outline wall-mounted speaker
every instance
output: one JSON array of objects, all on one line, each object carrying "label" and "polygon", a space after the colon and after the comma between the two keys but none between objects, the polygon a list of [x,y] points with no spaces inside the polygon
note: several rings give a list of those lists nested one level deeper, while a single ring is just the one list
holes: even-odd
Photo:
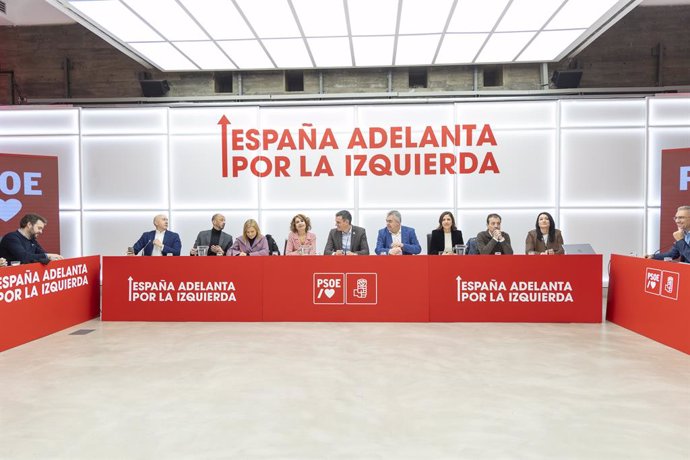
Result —
[{"label": "wall-mounted speaker", "polygon": [[555,70],[551,78],[551,81],[556,88],[575,88],[579,87],[580,82],[582,75],[582,70]]},{"label": "wall-mounted speaker", "polygon": [[144,98],[145,97],[160,97],[165,96],[168,92],[170,88],[169,84],[167,80],[140,80],[140,83]]}]

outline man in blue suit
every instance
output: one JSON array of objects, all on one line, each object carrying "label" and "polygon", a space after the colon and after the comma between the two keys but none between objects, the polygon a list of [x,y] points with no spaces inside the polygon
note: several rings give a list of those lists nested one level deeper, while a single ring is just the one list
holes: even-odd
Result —
[{"label": "man in blue suit", "polygon": [[164,215],[156,215],[153,221],[156,230],[143,233],[141,237],[128,252],[128,256],[137,254],[143,250],[143,255],[148,256],[165,256],[171,254],[175,256],[179,256],[181,251],[181,240],[177,233],[167,230],[169,223],[168,218]]},{"label": "man in blue suit", "polygon": [[401,225],[401,214],[396,210],[392,210],[387,214],[386,221],[386,228],[379,230],[375,252],[378,255],[384,254],[393,255],[411,255],[421,253],[421,248],[413,228]]}]

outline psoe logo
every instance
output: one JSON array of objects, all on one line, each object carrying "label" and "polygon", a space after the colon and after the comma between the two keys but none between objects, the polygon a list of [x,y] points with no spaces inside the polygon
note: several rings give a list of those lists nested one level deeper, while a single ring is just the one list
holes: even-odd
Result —
[{"label": "psoe logo", "polygon": [[678,296],[680,279],[680,275],[678,272],[674,272],[657,269],[647,268],[645,279],[645,292],[677,301]]},{"label": "psoe logo", "polygon": [[377,304],[378,293],[376,273],[313,273],[313,303],[317,305],[321,304],[330,305],[338,304],[373,305]]},{"label": "psoe logo", "polygon": [[[38,181],[41,177],[41,172],[25,172],[21,175],[14,171],[3,171],[0,175],[0,194],[11,196],[16,196],[20,194],[23,186],[23,194],[29,196],[39,196],[43,194],[39,187]],[[16,216],[22,208],[22,202],[14,197],[6,200],[0,198],[0,220],[7,222]]]}]

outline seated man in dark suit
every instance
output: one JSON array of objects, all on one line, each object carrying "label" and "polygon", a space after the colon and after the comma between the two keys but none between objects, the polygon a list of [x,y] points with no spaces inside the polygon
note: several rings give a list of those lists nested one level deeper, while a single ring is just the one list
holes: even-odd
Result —
[{"label": "seated man in dark suit", "polygon": [[6,234],[0,242],[0,258],[10,261],[18,261],[23,264],[38,262],[46,264],[51,260],[59,260],[64,258],[61,255],[48,253],[43,249],[37,241],[37,236],[41,235],[48,220],[37,214],[26,214],[20,221],[20,228],[13,232]]},{"label": "seated man in dark suit", "polygon": [[143,255],[148,256],[164,256],[170,254],[176,256],[180,256],[181,246],[181,240],[177,233],[167,230],[169,223],[168,218],[164,215],[156,215],[153,221],[156,230],[144,232],[139,240],[128,251],[128,255],[133,255],[137,254],[143,250]]},{"label": "seated man in dark suit", "polygon": [[369,255],[369,249],[365,229],[351,225],[352,216],[348,211],[342,210],[337,213],[335,222],[336,228],[331,230],[329,233],[326,246],[324,250],[324,255]]},{"label": "seated man in dark suit", "polygon": [[674,221],[679,229],[672,234],[675,241],[673,245],[668,252],[658,253],[646,257],[658,260],[664,260],[665,258],[678,259],[682,262],[690,263],[690,206],[685,205],[678,208],[674,217]]},{"label": "seated man in dark suit", "polygon": [[487,230],[479,233],[476,238],[478,248],[480,254],[492,254],[499,253],[512,255],[513,251],[509,235],[506,233],[501,231],[501,216],[497,214],[489,214],[487,217]]},{"label": "seated man in dark suit", "polygon": [[233,240],[232,236],[223,231],[226,221],[225,217],[221,214],[214,214],[212,218],[212,229],[199,232],[193,247],[190,251],[190,255],[197,255],[197,246],[205,246],[209,248],[207,255],[211,256],[220,255],[220,256],[225,255],[228,249],[232,246]]},{"label": "seated man in dark suit", "polygon": [[421,247],[417,239],[415,231],[412,227],[401,226],[401,214],[396,210],[392,210],[387,214],[386,221],[386,228],[379,230],[375,252],[378,255],[382,254],[393,255],[408,255],[419,254],[421,251]]}]

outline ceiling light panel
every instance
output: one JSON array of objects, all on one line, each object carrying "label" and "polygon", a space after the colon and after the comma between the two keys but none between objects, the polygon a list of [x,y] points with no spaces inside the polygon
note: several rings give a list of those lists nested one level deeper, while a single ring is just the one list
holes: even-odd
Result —
[{"label": "ceiling light panel", "polygon": [[535,34],[534,32],[520,32],[518,33],[496,33],[491,35],[476,61],[476,63],[493,63],[510,62],[514,60],[518,54]]},{"label": "ceiling light panel", "polygon": [[122,0],[128,6],[168,40],[207,40],[209,38],[191,17],[180,6],[175,0]]},{"label": "ceiling light panel", "polygon": [[436,51],[438,47],[441,34],[433,34],[431,35],[420,35],[400,36],[398,40],[395,61],[395,65],[431,65]]},{"label": "ceiling light panel", "polygon": [[347,27],[344,8],[342,1],[332,2],[326,8],[323,0],[292,0],[299,22],[306,37],[321,37],[344,36],[348,35]]},{"label": "ceiling light panel", "polygon": [[262,41],[264,45],[276,64],[280,68],[312,68],[313,64],[305,46],[303,39],[267,39]]},{"label": "ceiling light panel", "polygon": [[576,30],[550,31],[544,31],[538,34],[535,38],[521,54],[516,59],[517,62],[544,62],[551,61],[557,58],[559,54],[578,38],[584,31],[584,29]]},{"label": "ceiling light panel", "polygon": [[351,32],[354,36],[375,35],[393,35],[396,31],[398,12],[398,0],[348,0],[347,2]]},{"label": "ceiling light panel", "polygon": [[508,4],[508,0],[496,0],[492,1],[478,0],[458,0],[457,4],[448,27],[447,32],[463,33],[472,32],[490,32],[493,30]]},{"label": "ceiling light panel", "polygon": [[84,23],[107,40],[117,41],[123,47],[164,71],[221,70],[253,70],[283,68],[313,68],[485,64],[520,62],[551,62],[560,60],[607,29],[643,0],[275,0],[47,0],[58,8],[69,9]]},{"label": "ceiling light panel", "polygon": [[266,54],[258,40],[237,40],[233,41],[220,41],[219,45],[240,69],[274,69],[275,65]]},{"label": "ceiling light panel", "polygon": [[328,67],[352,67],[352,62],[349,39],[345,37],[331,37],[329,38],[311,38],[307,39],[314,60],[317,67],[327,68]]},{"label": "ceiling light panel", "polygon": [[362,66],[370,67],[379,66],[391,66],[393,63],[393,55],[394,37],[389,36],[383,37],[354,37],[352,40],[355,59],[355,65],[359,67]]},{"label": "ceiling light panel", "polygon": [[302,37],[295,21],[294,16],[287,0],[235,0],[238,6],[249,22],[252,26],[259,38],[291,38]]},{"label": "ceiling light panel", "polygon": [[445,34],[439,53],[434,64],[469,64],[473,62],[475,57],[486,40],[489,34]]},{"label": "ceiling light panel", "polygon": [[237,39],[251,39],[255,38],[253,33],[231,0],[180,0],[180,2],[196,19],[201,26],[214,40]]},{"label": "ceiling light panel", "polygon": [[130,43],[129,45],[144,56],[162,70],[167,71],[184,71],[201,70],[190,61],[179,51],[168,42],[160,42],[158,43]]},{"label": "ceiling light panel", "polygon": [[236,68],[215,42],[209,41],[196,41],[192,42],[173,42],[174,46],[178,49],[203,70],[219,70],[232,69]]},{"label": "ceiling light panel", "polygon": [[136,15],[127,7],[117,0],[108,0],[104,1],[75,1],[71,3],[72,7],[79,12],[89,17],[98,25],[100,29],[108,31],[110,35],[120,39],[122,42],[139,41],[163,41],[162,37]]},{"label": "ceiling light panel", "polygon": [[414,34],[439,33],[444,30],[453,2],[452,0],[435,0],[432,4],[427,0],[402,0],[402,7],[399,31],[400,34]]},{"label": "ceiling light panel", "polygon": [[546,29],[560,29],[589,28],[620,0],[568,0],[555,16],[548,24]]},{"label": "ceiling light panel", "polygon": [[562,4],[563,0],[551,0],[547,1],[541,0],[513,0],[496,29],[497,32],[530,31],[540,30]]}]

